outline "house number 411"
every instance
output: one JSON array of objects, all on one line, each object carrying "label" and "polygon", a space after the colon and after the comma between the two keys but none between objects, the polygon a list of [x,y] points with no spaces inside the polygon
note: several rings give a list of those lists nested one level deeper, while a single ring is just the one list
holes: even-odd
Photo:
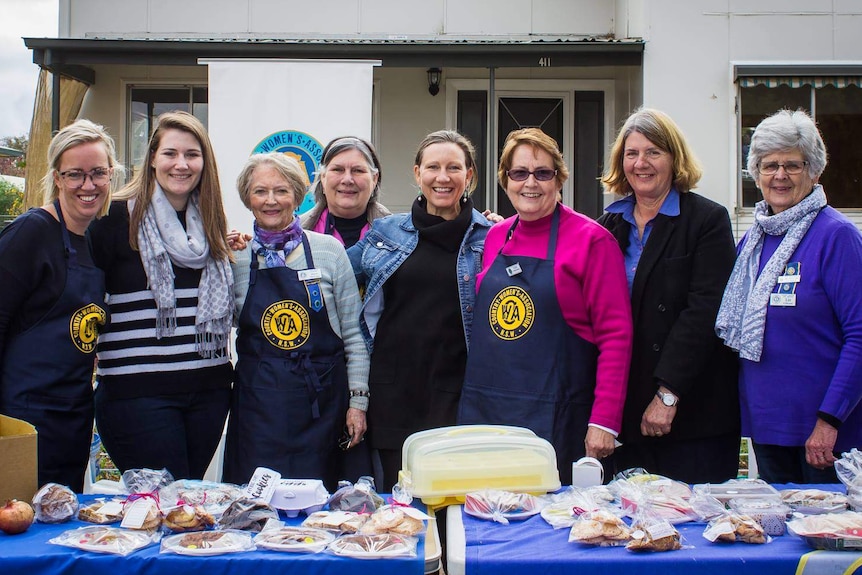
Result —
[{"label": "house number 411", "polygon": [[551,58],[549,57],[543,57],[538,59],[538,65],[541,67],[550,67],[551,65]]}]

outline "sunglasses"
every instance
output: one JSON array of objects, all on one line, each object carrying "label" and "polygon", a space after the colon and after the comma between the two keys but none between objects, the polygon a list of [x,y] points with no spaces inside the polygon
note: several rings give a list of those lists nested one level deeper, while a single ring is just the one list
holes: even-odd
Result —
[{"label": "sunglasses", "polygon": [[523,169],[515,169],[507,170],[506,173],[509,178],[514,181],[526,181],[531,174],[538,181],[550,181],[557,175],[557,171],[549,168],[541,168],[534,171],[531,171]]}]

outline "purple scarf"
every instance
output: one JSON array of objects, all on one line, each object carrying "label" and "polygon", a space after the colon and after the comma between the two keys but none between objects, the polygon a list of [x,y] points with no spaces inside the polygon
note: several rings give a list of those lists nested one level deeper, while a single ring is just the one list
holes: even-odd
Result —
[{"label": "purple scarf", "polygon": [[291,223],[285,228],[279,231],[270,231],[262,229],[254,221],[254,236],[252,242],[252,248],[255,254],[263,255],[267,268],[284,267],[286,255],[292,252],[302,241],[302,229],[299,218],[294,217]]}]

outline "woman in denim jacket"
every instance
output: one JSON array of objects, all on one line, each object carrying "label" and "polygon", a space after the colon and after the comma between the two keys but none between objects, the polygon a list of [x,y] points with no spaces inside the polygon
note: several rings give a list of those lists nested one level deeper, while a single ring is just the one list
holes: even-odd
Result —
[{"label": "woman in denim jacket", "polygon": [[454,424],[464,376],[476,290],[475,278],[481,267],[484,240],[491,223],[473,207],[469,194],[476,186],[473,145],[456,131],[442,130],[428,135],[421,143],[414,162],[414,174],[421,191],[410,212],[375,220],[367,234],[347,252],[364,295],[360,325],[371,355],[369,386],[374,396],[368,411],[370,446],[378,450],[383,470],[383,490],[389,491],[397,481],[403,441],[412,433],[426,429]]}]

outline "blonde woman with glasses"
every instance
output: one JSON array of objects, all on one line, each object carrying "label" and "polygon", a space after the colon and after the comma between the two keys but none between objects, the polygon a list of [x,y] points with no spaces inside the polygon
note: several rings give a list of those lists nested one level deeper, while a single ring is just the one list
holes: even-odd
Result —
[{"label": "blonde woman with glasses", "polygon": [[104,301],[104,274],[94,264],[86,232],[90,222],[106,213],[118,169],[113,138],[102,127],[82,118],[62,130],[51,141],[48,151],[49,171],[43,180],[47,204],[31,210],[15,219],[0,236],[0,326],[0,413],[31,422],[38,430],[38,483],[57,482],[81,493],[93,428],[93,399],[92,376],[97,336],[109,318]]}]

